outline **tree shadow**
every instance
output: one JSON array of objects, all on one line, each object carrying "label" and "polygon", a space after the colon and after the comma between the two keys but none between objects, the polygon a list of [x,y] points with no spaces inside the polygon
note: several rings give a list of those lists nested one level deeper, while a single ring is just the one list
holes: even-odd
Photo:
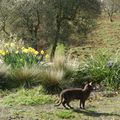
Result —
[{"label": "tree shadow", "polygon": [[120,114],[112,113],[98,112],[91,110],[87,110],[77,109],[73,109],[74,112],[81,113],[87,116],[97,117],[104,116],[115,116],[120,117]]}]

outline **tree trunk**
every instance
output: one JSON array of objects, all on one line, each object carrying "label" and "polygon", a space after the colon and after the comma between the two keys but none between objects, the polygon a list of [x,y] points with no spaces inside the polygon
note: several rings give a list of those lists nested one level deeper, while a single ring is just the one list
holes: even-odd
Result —
[{"label": "tree trunk", "polygon": [[50,56],[50,59],[52,62],[55,55],[55,52],[56,50],[59,37],[60,29],[61,25],[61,21],[59,20],[57,20],[57,27],[55,39],[54,39],[52,48]]},{"label": "tree trunk", "polygon": [[110,22],[113,22],[112,15],[113,17],[113,13],[109,13],[108,11],[108,14]]},{"label": "tree trunk", "polygon": [[109,17],[111,23],[112,22],[113,22],[112,16]]}]

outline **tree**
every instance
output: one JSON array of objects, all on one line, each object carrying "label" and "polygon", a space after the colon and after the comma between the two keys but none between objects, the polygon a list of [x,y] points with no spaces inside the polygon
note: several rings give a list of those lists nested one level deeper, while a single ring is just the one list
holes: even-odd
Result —
[{"label": "tree", "polygon": [[119,9],[120,4],[120,0],[103,0],[102,3],[103,1],[103,6],[104,10],[108,15],[110,21],[113,22],[113,17],[114,13],[116,13]]},{"label": "tree", "polygon": [[[44,0],[31,0],[25,1],[27,0],[21,0],[23,1],[18,1],[16,4],[15,11],[13,16],[15,20],[14,24],[12,26],[12,31],[16,31],[16,34],[20,35],[18,36],[25,38],[23,39],[27,39],[27,43],[28,41],[36,48],[37,48],[37,44],[39,40],[39,38],[43,37],[45,33],[44,34],[45,30],[45,26],[44,22],[46,18],[45,14],[47,13],[47,5]],[[20,31],[19,33],[21,34],[18,34],[18,32],[19,30]]]},{"label": "tree", "polygon": [[[54,7],[56,12],[55,23],[56,21],[56,32],[55,37],[53,41],[53,46],[51,52],[51,60],[52,60],[55,54],[55,52],[57,45],[58,42],[60,37],[60,33],[62,29],[62,25],[64,22],[65,21],[66,23],[71,22],[73,23],[75,19],[77,19],[76,22],[77,20],[76,24],[77,22],[76,27],[78,24],[80,20],[81,22],[86,24],[87,23],[87,19],[91,18],[89,19],[91,20],[96,19],[100,13],[100,2],[99,2],[96,0],[83,0],[85,1],[81,0],[54,0],[54,4],[52,4],[56,7]],[[82,26],[84,27],[83,24],[79,25],[79,29]],[[85,32],[84,30],[84,33],[87,34],[87,32],[84,28]],[[79,15],[79,17],[76,16]],[[90,17],[87,17],[88,16]]]},{"label": "tree", "polygon": [[13,7],[10,1],[6,0],[1,0],[0,3],[0,31],[2,31],[8,36],[11,34],[7,31],[7,27],[11,18],[11,14],[13,9]]},{"label": "tree", "polygon": [[[50,56],[51,60],[52,60],[55,54],[56,49],[58,42],[62,42],[66,43],[69,39],[71,35],[72,34],[76,34],[74,33],[78,32],[78,34],[84,34],[84,36],[88,36],[86,35],[91,32],[94,27],[96,23],[96,20],[100,14],[100,2],[97,1],[99,0],[5,0],[12,9],[6,9],[7,17],[8,15],[7,19],[10,17],[9,21],[7,21],[8,24],[3,25],[8,28],[9,28],[10,33],[15,33],[19,37],[30,43],[37,49],[38,43],[39,41],[44,40],[48,42],[52,47]],[[3,16],[5,15],[3,11]],[[4,20],[5,22],[6,24],[6,20]]]}]

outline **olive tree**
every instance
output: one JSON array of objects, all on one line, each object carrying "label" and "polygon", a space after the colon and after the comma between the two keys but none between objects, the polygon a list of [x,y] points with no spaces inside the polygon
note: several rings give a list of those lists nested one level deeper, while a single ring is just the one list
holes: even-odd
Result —
[{"label": "olive tree", "polygon": [[116,12],[120,10],[120,0],[104,0],[102,1],[103,5],[103,8],[104,10],[108,15],[110,21],[113,22],[113,16]]},{"label": "olive tree", "polygon": [[11,15],[13,10],[13,6],[11,2],[12,1],[6,0],[1,0],[0,3],[0,31],[3,31],[8,37],[10,34],[10,30],[8,33],[8,28],[11,17]]},{"label": "olive tree", "polygon": [[[82,32],[86,35],[88,32],[93,27],[88,27],[91,22],[91,21],[95,19],[99,16],[100,12],[100,2],[96,0],[83,0],[85,1],[81,0],[54,0],[53,2],[52,0],[54,7],[56,16],[55,18],[56,28],[55,26],[56,30],[55,37],[53,40],[53,44],[51,52],[51,60],[53,59],[57,45],[58,41],[60,41],[60,38],[63,27],[62,28],[63,24],[63,23],[67,23],[66,24],[71,22],[72,25],[75,20],[76,20],[75,25],[80,27],[78,27],[78,28],[80,32]],[[82,28],[81,30],[79,29]],[[90,22],[88,22],[89,20]]]},{"label": "olive tree", "polygon": [[[71,35],[71,34],[75,34],[77,32],[80,34],[84,34],[84,36],[88,36],[86,35],[91,32],[94,27],[96,23],[96,20],[100,14],[100,2],[97,0],[5,0],[8,4],[3,7],[6,12],[3,11],[1,15],[2,15],[3,22],[2,23],[2,27],[1,27],[3,31],[9,34],[6,30],[6,25],[8,29],[9,28],[10,33],[16,33],[18,37],[22,37],[25,41],[30,43],[36,48],[37,48],[39,41],[47,41],[51,47],[51,52],[50,56],[51,60],[52,60],[55,54],[56,48],[59,42],[64,42],[64,43],[68,40]],[[2,0],[3,4],[5,2]],[[9,5],[10,7],[7,6]]]}]

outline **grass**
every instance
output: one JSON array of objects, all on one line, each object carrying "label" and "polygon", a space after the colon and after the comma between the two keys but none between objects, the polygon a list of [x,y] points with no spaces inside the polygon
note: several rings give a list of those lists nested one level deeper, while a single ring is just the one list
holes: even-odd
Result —
[{"label": "grass", "polygon": [[69,55],[70,53],[71,58],[77,58],[81,61],[85,59],[91,55],[92,54],[94,55],[95,54],[97,50],[105,48],[106,49],[108,49],[113,52],[117,50],[118,48],[119,50],[120,42],[120,28],[119,30],[120,26],[120,15],[118,15],[114,20],[114,22],[109,22],[108,18],[106,16],[102,17],[98,20],[98,25],[95,31],[91,32],[93,33],[89,35],[87,40],[85,44],[81,44],[78,46],[73,45],[68,52]]},{"label": "grass", "polygon": [[[54,101],[56,98],[55,96],[47,95],[45,94],[41,87],[39,88],[40,87],[29,90],[27,90],[21,89],[16,92],[8,93],[2,98],[0,98],[0,107],[1,114],[0,115],[0,119],[5,120],[11,119],[20,120],[18,119],[25,120],[64,120],[62,119],[69,120],[102,120],[100,119],[107,120],[111,120],[116,119],[114,120],[119,120],[120,116],[119,110],[120,112],[120,105],[119,107],[120,101],[120,94],[116,94],[112,96],[109,95],[111,94],[115,94],[111,92],[101,92],[95,93],[95,97],[96,96],[94,99],[86,101],[86,110],[80,110],[79,107],[79,101],[75,101],[71,102],[71,105],[75,107],[74,108],[73,110],[65,110],[65,109],[62,105],[58,107],[54,107]],[[37,101],[36,97],[40,99],[42,99],[42,102],[41,100],[35,104],[34,104],[31,102],[27,102],[29,98],[32,102],[33,101]],[[7,100],[12,97],[13,97],[14,102],[11,102],[11,104],[9,104],[6,102],[6,98]],[[30,98],[32,98],[34,99],[30,99]],[[20,102],[19,100],[20,98]]]},{"label": "grass", "polygon": [[58,116],[58,118],[64,119],[68,119],[75,118],[75,116],[74,116],[72,111],[69,111],[66,110],[62,111],[56,112],[56,116]]},{"label": "grass", "polygon": [[69,63],[66,59],[65,61],[65,57],[61,56],[57,56],[53,61],[53,63],[52,63],[45,68],[43,69],[41,69],[39,76],[39,77],[41,84],[48,93],[55,93],[59,91],[64,88],[68,87],[70,82],[72,81],[70,79],[74,71],[73,68],[74,70],[74,63],[70,64],[72,63]]},{"label": "grass", "polygon": [[38,76],[40,67],[38,66],[40,65],[34,65],[29,67],[29,66],[26,65],[20,68],[11,70],[10,75],[10,79],[12,84],[16,84],[15,85],[14,87],[21,86],[29,88],[33,85],[35,85],[39,83]]},{"label": "grass", "polygon": [[12,93],[8,95],[3,97],[4,98],[0,100],[0,103],[4,105],[10,106],[19,105],[41,105],[51,103],[55,102],[54,101],[54,96],[47,95],[43,93],[43,91],[42,87],[38,87],[36,88],[27,90],[27,89],[22,88],[16,92],[12,92]]}]

